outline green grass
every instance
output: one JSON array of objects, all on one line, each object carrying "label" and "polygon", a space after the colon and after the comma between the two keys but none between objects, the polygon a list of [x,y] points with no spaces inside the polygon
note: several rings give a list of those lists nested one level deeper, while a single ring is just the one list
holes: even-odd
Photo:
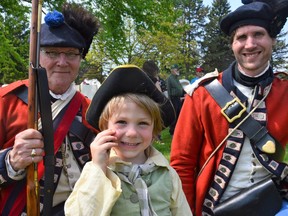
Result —
[{"label": "green grass", "polygon": [[170,161],[170,157],[171,143],[172,138],[169,132],[169,128],[166,128],[166,129],[162,131],[161,136],[161,140],[158,140],[154,142],[153,146],[159,151],[166,157],[168,161]]},{"label": "green grass", "polygon": [[[161,136],[161,140],[155,141],[153,146],[157,149],[166,157],[168,161],[170,161],[170,157],[171,143],[172,138],[170,134],[169,133],[169,128],[166,128],[166,129],[162,131]],[[286,152],[284,160],[285,163],[288,163],[288,143],[286,146]]]},{"label": "green grass", "polygon": [[286,146],[286,152],[284,160],[285,163],[288,163],[288,143]]}]

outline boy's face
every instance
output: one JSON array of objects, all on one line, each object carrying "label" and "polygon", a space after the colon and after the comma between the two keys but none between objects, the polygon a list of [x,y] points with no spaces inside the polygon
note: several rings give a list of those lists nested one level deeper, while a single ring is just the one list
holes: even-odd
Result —
[{"label": "boy's face", "polygon": [[119,108],[118,112],[113,114],[108,122],[108,129],[114,129],[116,132],[115,136],[117,137],[118,146],[114,148],[118,156],[124,161],[131,162],[137,164],[143,164],[147,159],[144,150],[151,145],[153,137],[153,122],[149,114],[133,102],[129,100],[125,100],[123,105]]}]

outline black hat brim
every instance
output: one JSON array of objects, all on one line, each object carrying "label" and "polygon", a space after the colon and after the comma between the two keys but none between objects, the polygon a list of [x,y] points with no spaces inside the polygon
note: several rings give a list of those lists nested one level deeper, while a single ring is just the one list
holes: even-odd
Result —
[{"label": "black hat brim", "polygon": [[133,93],[144,94],[148,96],[152,99],[159,104],[161,113],[162,120],[165,127],[169,126],[175,119],[175,111],[171,102],[163,93],[159,91],[155,85],[147,75],[138,67],[134,65],[124,65],[115,68],[109,75],[96,92],[86,113],[86,119],[88,123],[98,130],[99,130],[99,118],[102,112],[106,105],[114,96],[126,93]]}]

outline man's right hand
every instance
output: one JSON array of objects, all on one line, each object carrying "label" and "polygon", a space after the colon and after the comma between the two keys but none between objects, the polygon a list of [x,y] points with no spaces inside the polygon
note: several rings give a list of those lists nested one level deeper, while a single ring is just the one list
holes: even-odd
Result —
[{"label": "man's right hand", "polygon": [[36,163],[40,162],[43,158],[44,150],[43,136],[40,132],[34,129],[26,129],[15,136],[15,139],[13,148],[9,153],[10,160],[10,164],[15,171],[19,170],[24,169],[32,163]]}]

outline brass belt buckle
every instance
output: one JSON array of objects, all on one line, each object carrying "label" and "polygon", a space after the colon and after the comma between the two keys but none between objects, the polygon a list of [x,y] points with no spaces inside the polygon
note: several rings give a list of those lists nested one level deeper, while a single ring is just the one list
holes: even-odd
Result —
[{"label": "brass belt buckle", "polygon": [[[242,114],[246,111],[246,107],[243,105],[239,99],[239,97],[238,99],[237,97],[232,100],[226,103],[226,104],[221,110],[221,112],[226,119],[227,119],[229,123],[231,123],[235,120],[241,117]],[[230,107],[234,105],[235,105],[235,103],[240,105],[242,108],[237,115],[232,116],[234,117],[229,117],[226,113],[225,111]]]}]

